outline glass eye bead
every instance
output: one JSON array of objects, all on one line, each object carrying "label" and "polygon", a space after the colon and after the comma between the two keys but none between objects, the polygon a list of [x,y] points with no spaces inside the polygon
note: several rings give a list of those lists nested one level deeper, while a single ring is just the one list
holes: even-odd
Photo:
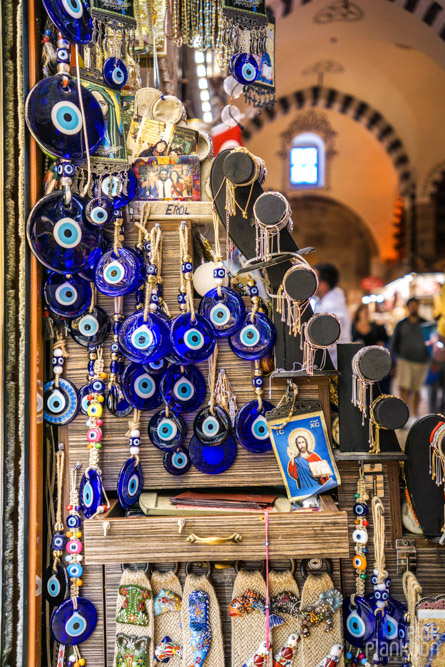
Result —
[{"label": "glass eye bead", "polygon": [[223,442],[230,435],[232,428],[230,417],[224,409],[217,405],[215,405],[212,412],[210,406],[205,407],[199,411],[195,418],[193,426],[194,434],[201,442],[212,445],[217,445]]},{"label": "glass eye bead", "polygon": [[198,409],[202,404],[206,395],[206,384],[203,376],[199,369],[194,366],[186,366],[181,368],[181,364],[174,364],[167,369],[160,382],[160,389],[162,397],[169,409],[176,413],[183,413],[192,412]]},{"label": "glass eye bead", "polygon": [[352,538],[355,544],[362,544],[366,545],[368,541],[368,534],[366,530],[361,529],[357,529],[353,531]]},{"label": "glass eye bead", "polygon": [[202,316],[211,324],[215,337],[228,337],[234,334],[242,325],[245,315],[245,307],[242,299],[237,292],[224,286],[220,287],[222,294],[219,298],[217,287],[211,290],[201,299],[198,312]]},{"label": "glass eye bead", "polygon": [[87,409],[87,415],[90,417],[99,418],[102,416],[103,410],[102,406],[98,401],[94,400],[95,401],[90,401],[90,402]]},{"label": "glass eye bead", "polygon": [[[83,162],[86,157],[86,148],[84,140],[83,122],[76,82],[69,78],[66,86],[62,85],[66,77],[56,73],[53,77],[44,78],[35,85],[29,93],[26,102],[25,112],[28,129],[44,151],[54,158],[67,159],[77,163]],[[99,103],[91,92],[82,86],[82,99],[85,113],[89,152],[94,153],[101,144],[105,133],[105,123],[103,114]]]},{"label": "glass eye bead", "polygon": [[362,503],[356,503],[354,506],[353,510],[355,515],[360,517],[362,516],[366,516],[368,513],[368,508],[366,504]]},{"label": "glass eye bead", "polygon": [[365,570],[367,566],[367,561],[365,557],[361,555],[356,555],[353,560],[353,565],[354,569],[359,570]]},{"label": "glass eye bead", "polygon": [[276,334],[275,328],[271,320],[263,313],[258,312],[253,317],[252,322],[252,314],[248,313],[245,317],[242,326],[229,340],[230,346],[234,354],[245,360],[254,360],[259,359],[267,354],[272,348],[275,342]]},{"label": "glass eye bead", "polygon": [[373,640],[376,629],[376,620],[372,608],[365,598],[355,595],[354,604],[349,597],[345,598],[343,604],[344,634],[347,641],[353,646],[357,648],[364,646],[369,642]]},{"label": "glass eye bead", "polygon": [[237,450],[236,442],[232,437],[228,437],[224,442],[218,445],[210,445],[207,443],[202,443],[196,436],[192,436],[189,446],[189,454],[193,465],[201,472],[205,474],[219,474],[229,469],[233,464],[236,458]]},{"label": "glass eye bead", "polygon": [[132,362],[125,370],[122,377],[122,385],[125,398],[129,404],[140,410],[151,410],[157,408],[162,403],[162,399],[159,390],[160,377],[154,374],[153,375],[147,372],[142,365]]},{"label": "glass eye bead", "polygon": [[103,77],[106,84],[110,87],[118,90],[124,87],[128,79],[128,72],[124,62],[118,58],[110,57],[105,60],[103,67]]},{"label": "glass eye bead", "polygon": [[114,214],[114,209],[112,200],[106,197],[101,197],[95,198],[89,200],[85,207],[85,218],[90,223],[101,227],[110,221]]},{"label": "glass eye bead", "polygon": [[51,550],[54,550],[59,551],[64,549],[67,541],[66,537],[64,534],[56,533],[52,535],[51,546]]},{"label": "glass eye bead", "polygon": [[258,400],[254,399],[243,406],[238,412],[235,419],[234,429],[237,441],[246,449],[251,452],[259,454],[264,454],[271,450],[272,446],[265,416],[266,412],[271,411],[274,407],[269,401],[263,401],[260,410]]},{"label": "glass eye bead", "polygon": [[229,71],[231,76],[239,83],[245,86],[248,86],[255,82],[259,74],[259,69],[255,59],[250,53],[240,53],[232,56],[229,65]]},{"label": "glass eye bead", "polygon": [[89,268],[97,259],[97,252],[100,248],[102,243],[102,231],[89,223],[83,221],[84,200],[73,194],[69,208],[64,205],[62,192],[57,191],[45,196],[34,206],[28,218],[27,225],[27,238],[33,253],[42,264],[54,272],[65,274],[75,274]]},{"label": "glass eye bead", "polygon": [[150,312],[147,316],[147,320],[144,322],[144,311],[138,311],[125,319],[119,331],[119,343],[122,351],[129,360],[141,364],[146,364],[164,357],[171,351],[169,320],[162,316],[156,312]]},{"label": "glass eye bead", "polygon": [[133,410],[133,406],[128,403],[120,386],[115,384],[113,384],[110,389],[107,396],[107,408],[110,413],[117,417],[125,417],[129,415]]},{"label": "glass eye bead", "polygon": [[71,178],[74,176],[75,172],[75,167],[72,162],[63,160],[58,164],[57,168],[57,172],[60,177],[66,177]]},{"label": "glass eye bead", "polygon": [[215,338],[211,327],[208,321],[202,316],[195,314],[195,319],[192,323],[190,313],[184,313],[172,320],[170,337],[173,348],[177,355],[189,362],[194,363],[205,360],[212,354],[215,347]]},{"label": "glass eye bead", "polygon": [[179,446],[170,451],[166,451],[163,458],[163,464],[165,469],[169,474],[177,476],[183,475],[191,468],[191,462],[188,451],[184,446]]},{"label": "glass eye bead", "polygon": [[69,328],[70,333],[75,342],[85,347],[93,345],[100,345],[104,343],[108,336],[111,326],[110,320],[107,313],[100,306],[95,306],[93,309],[70,321]]},{"label": "glass eye bead", "polygon": [[80,408],[80,400],[78,392],[75,386],[67,380],[59,376],[59,385],[57,388],[54,380],[44,383],[43,410],[44,420],[49,423],[61,426],[68,424],[77,416]]},{"label": "glass eye bead", "polygon": [[89,3],[84,0],[43,0],[44,7],[56,27],[62,34],[64,38],[76,44],[86,44],[90,42],[92,38],[93,23],[89,11]]},{"label": "glass eye bead", "polygon": [[79,527],[81,523],[80,519],[81,518],[75,515],[69,515],[66,520],[66,524],[68,528],[74,529]]},{"label": "glass eye bead", "polygon": [[97,289],[102,293],[111,297],[123,296],[133,292],[141,286],[145,276],[141,271],[141,265],[135,253],[129,248],[123,247],[118,249],[117,256],[113,248],[111,248],[103,254],[96,265],[95,282]]},{"label": "glass eye bead", "polygon": [[57,564],[54,569],[53,565],[49,565],[44,572],[43,583],[43,590],[45,599],[49,602],[50,606],[58,606],[65,600],[68,589],[68,582],[67,573],[64,567],[59,564]]},{"label": "glass eye bead", "polygon": [[77,645],[87,640],[95,630],[97,623],[97,612],[95,606],[88,599],[81,597],[76,597],[76,610],[74,607],[73,601],[69,599],[62,603],[54,612],[51,618],[50,625],[52,635],[56,641],[66,646],[72,646]]},{"label": "glass eye bead", "polygon": [[63,317],[71,318],[79,316],[90,304],[92,295],[90,284],[76,275],[68,277],[52,272],[46,281],[43,290],[46,302],[52,312]]},{"label": "glass eye bead", "polygon": [[115,210],[122,208],[131,202],[134,198],[136,194],[138,186],[138,181],[136,175],[130,168],[127,172],[119,172],[110,175],[101,180],[99,190],[99,180],[93,188],[94,196],[98,197],[102,195],[111,199]]},{"label": "glass eye bead", "polygon": [[148,427],[148,435],[151,442],[160,450],[169,451],[178,447],[184,444],[187,433],[187,425],[181,414],[175,414],[170,410],[167,417],[166,409],[162,409],[151,417]]},{"label": "glass eye bead", "polygon": [[95,469],[90,469],[87,477],[84,473],[82,477],[79,489],[79,495],[82,512],[85,518],[88,519],[95,515],[102,501],[102,482],[99,474]]},{"label": "glass eye bead", "polygon": [[130,457],[124,464],[119,474],[117,486],[117,494],[120,505],[126,510],[136,503],[143,489],[143,473],[141,464],[136,462],[136,459]]}]

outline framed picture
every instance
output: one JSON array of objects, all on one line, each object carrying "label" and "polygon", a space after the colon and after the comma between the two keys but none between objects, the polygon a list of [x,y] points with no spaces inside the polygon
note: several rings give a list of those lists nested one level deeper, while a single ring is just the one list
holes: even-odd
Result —
[{"label": "framed picture", "polygon": [[144,200],[179,200],[183,201],[200,200],[200,165],[198,155],[194,156],[170,156],[139,158],[133,163],[132,168],[138,178],[138,191],[135,199]]},{"label": "framed picture", "polygon": [[189,155],[197,152],[199,133],[193,129],[150,119],[146,117],[134,116],[128,133],[127,144],[130,162],[140,157],[182,156]]},{"label": "framed picture", "polygon": [[126,22],[130,22],[136,24],[134,9],[133,0],[91,0],[91,13],[94,19],[95,16],[108,18]]},{"label": "framed picture", "polygon": [[416,612],[417,622],[415,628],[415,645],[410,647],[414,654],[415,664],[421,667],[440,667],[445,664],[445,595],[441,595],[434,598],[425,598],[420,600],[416,606]]},{"label": "framed picture", "polygon": [[265,0],[222,0],[223,13],[227,15],[234,14],[243,15],[254,20],[256,19],[260,22],[265,22],[267,19],[266,8],[266,4]]},{"label": "framed picture", "polygon": [[259,76],[255,81],[255,85],[270,88],[275,88],[275,23],[269,21],[266,31],[266,48],[262,55],[252,54],[257,62],[259,70]]},{"label": "framed picture", "polygon": [[291,418],[287,424],[283,418],[274,419],[268,422],[273,447],[284,482],[289,500],[294,501],[301,501],[312,495],[321,493],[337,487],[341,482],[339,474],[330,447],[326,423],[323,412],[319,411],[297,415]]},{"label": "framed picture", "polygon": [[119,92],[108,87],[101,82],[90,79],[82,73],[82,83],[93,95],[99,103],[105,120],[105,135],[102,143],[92,157],[94,161],[113,163],[127,163],[127,159],[126,140],[120,96]]}]

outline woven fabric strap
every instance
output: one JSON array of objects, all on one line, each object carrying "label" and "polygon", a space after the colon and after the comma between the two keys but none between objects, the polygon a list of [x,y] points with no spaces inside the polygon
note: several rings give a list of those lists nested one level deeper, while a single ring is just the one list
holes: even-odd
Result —
[{"label": "woven fabric strap", "polygon": [[[238,617],[232,617],[232,665],[236,667],[240,667],[246,663],[257,651],[261,643],[266,640],[265,627],[265,615],[257,611],[253,611],[249,614]],[[247,590],[255,591],[266,599],[266,584],[260,571],[249,571],[241,569],[235,578],[232,596],[232,600],[242,595]]]},{"label": "woven fabric strap", "polygon": [[193,591],[200,590],[205,592],[209,595],[210,606],[209,610],[212,638],[211,647],[205,662],[205,667],[224,667],[224,649],[219,604],[214,590],[212,585],[205,575],[199,576],[191,574],[186,577],[183,593],[182,618],[183,645],[183,659],[182,663],[183,667],[190,667],[194,664],[192,650],[190,643],[190,631],[189,596]]},{"label": "woven fabric strap", "polygon": [[[310,637],[301,639],[302,667],[313,667],[328,655],[333,645],[337,643],[343,643],[342,618],[342,613],[340,608],[334,615],[333,628],[331,632],[325,632],[325,622],[323,621],[317,625],[310,626]],[[334,587],[331,577],[326,572],[319,575],[309,574],[303,586],[301,600],[301,610],[308,605],[313,604],[318,600],[320,594]],[[338,662],[338,667],[344,667],[344,653]]]},{"label": "woven fabric strap", "polygon": [[[181,611],[170,611],[154,617],[154,650],[166,636],[170,637],[171,641],[182,646]],[[156,570],[152,573],[151,582],[151,586],[154,599],[162,589],[171,591],[182,597],[182,586],[176,574],[171,570],[164,572],[160,572]],[[181,658],[177,655],[173,655],[170,659],[168,664],[172,667],[180,667],[181,663]]]},{"label": "woven fabric strap", "polygon": [[153,620],[154,616],[153,611],[153,597],[150,583],[144,571],[127,568],[122,575],[118,591],[116,609],[116,618],[128,598],[119,593],[120,586],[137,586],[149,591],[148,599],[145,600],[145,608],[148,618],[148,625],[138,625],[131,623],[126,623],[116,622],[116,631],[115,654],[113,667],[116,665],[118,654],[118,635],[122,634],[139,638],[148,637],[147,648],[148,657],[147,666],[152,667],[154,663],[153,652],[154,650],[153,645],[154,625]]},{"label": "woven fabric strap", "polygon": [[[271,601],[280,594],[286,591],[292,593],[299,598],[300,594],[298,585],[295,579],[289,570],[285,571],[279,571],[271,570],[269,574],[269,586]],[[293,633],[298,633],[298,623],[296,617],[281,611],[275,612],[285,619],[285,623],[273,629],[273,644],[271,648],[271,652],[273,656],[285,646],[289,637]],[[291,667],[300,667],[301,663],[301,640],[297,645],[296,651],[292,660]]]}]

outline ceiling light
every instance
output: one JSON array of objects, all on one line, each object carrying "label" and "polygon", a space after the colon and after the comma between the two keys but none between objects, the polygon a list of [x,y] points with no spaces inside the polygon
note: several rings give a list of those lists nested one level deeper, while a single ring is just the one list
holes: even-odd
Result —
[{"label": "ceiling light", "polygon": [[209,123],[211,123],[213,119],[212,113],[211,112],[207,112],[203,114],[203,118],[204,122]]},{"label": "ceiling light", "polygon": [[199,89],[203,90],[204,89],[208,89],[208,83],[206,78],[199,78],[198,81],[198,85]]},{"label": "ceiling light", "polygon": [[206,66],[202,64],[198,64],[200,65],[197,65],[197,76],[200,77],[206,77],[207,73]]},{"label": "ceiling light", "polygon": [[210,102],[203,102],[202,105],[202,111],[205,112],[211,111],[211,106]]},{"label": "ceiling light", "polygon": [[195,62],[198,64],[204,63],[205,61],[204,53],[199,51],[195,51]]},{"label": "ceiling light", "polygon": [[200,93],[200,97],[201,101],[207,101],[210,99],[210,95],[208,90],[201,90]]}]

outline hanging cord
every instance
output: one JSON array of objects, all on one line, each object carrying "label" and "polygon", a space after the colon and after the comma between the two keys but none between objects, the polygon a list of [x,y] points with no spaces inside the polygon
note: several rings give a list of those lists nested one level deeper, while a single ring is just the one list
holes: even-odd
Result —
[{"label": "hanging cord", "polygon": [[292,391],[292,398],[290,407],[288,415],[283,422],[277,424],[270,427],[275,430],[282,429],[290,420],[293,414],[294,408],[298,393],[298,386],[291,382],[288,386],[286,393],[283,395],[275,409],[276,411],[280,406],[284,400],[290,396]]},{"label": "hanging cord", "polygon": [[[187,310],[190,314],[190,318],[192,323],[195,321],[195,312],[193,294],[193,272],[189,272],[185,274],[180,271],[185,289],[187,302]],[[187,223],[183,221],[180,225],[179,229],[180,249],[182,262],[191,262],[191,258],[189,254],[189,239]]]},{"label": "hanging cord", "polygon": [[90,285],[92,294],[89,309],[89,313],[93,313],[96,304],[97,296],[97,292],[96,287],[94,282],[90,282]]},{"label": "hanging cord", "polygon": [[377,571],[377,584],[381,584],[388,575],[388,573],[385,568],[385,553],[384,549],[385,541],[385,512],[383,504],[381,500],[378,496],[374,496],[372,500],[372,512],[374,527],[374,552],[375,562],[374,566]]},{"label": "hanging cord", "polygon": [[121,232],[121,228],[123,224],[123,220],[116,217],[114,221],[114,243],[113,241],[114,249],[114,254],[116,258],[119,258],[119,251],[122,247]]},{"label": "hanging cord", "polygon": [[234,425],[237,412],[238,412],[236,397],[232,390],[231,385],[226,373],[225,369],[221,368],[219,371],[215,387],[215,393],[216,403],[229,413],[232,425]]},{"label": "hanging cord", "polygon": [[208,365],[209,367],[209,380],[210,402],[209,400],[210,410],[211,414],[214,415],[214,408],[216,400],[216,390],[215,392],[216,384],[217,367],[218,349],[218,345],[216,344],[213,352],[209,359]]},{"label": "hanging cord", "polygon": [[[150,234],[150,252],[149,263],[155,266],[158,266],[159,257],[162,253],[162,232],[159,223],[156,223]],[[148,316],[150,312],[152,290],[157,281],[157,277],[151,273],[146,281],[145,294],[144,321],[148,321]]]},{"label": "hanging cord", "polygon": [[[64,525],[62,519],[63,482],[64,476],[64,463],[65,459],[63,443],[59,443],[56,455],[56,464],[57,506],[54,527],[54,532],[59,532],[64,530]],[[53,572],[57,572],[57,567],[60,562],[60,557],[53,552],[54,557],[52,566]]]},{"label": "hanging cord", "polygon": [[268,511],[265,511],[265,542],[266,560],[265,564],[266,586],[266,607],[265,605],[266,613],[265,617],[266,629],[266,638],[267,660],[267,665],[269,665],[270,643],[270,602],[269,579],[269,516]]},{"label": "hanging cord", "polygon": [[88,175],[87,182],[81,194],[81,197],[85,197],[89,189],[91,181],[91,162],[90,155],[86,120],[83,101],[81,81],[79,61],[79,56],[78,45],[76,42],[75,47],[76,75],[77,79],[77,87],[82,120],[82,124],[86,150],[87,166],[87,171]]},{"label": "hanging cord", "polygon": [[[131,437],[131,431],[136,430],[141,431],[141,410],[136,408],[134,410],[132,419],[128,423],[128,429],[126,433],[126,437]],[[139,459],[138,455],[132,455],[132,457],[135,461],[135,466],[139,466]]]}]

